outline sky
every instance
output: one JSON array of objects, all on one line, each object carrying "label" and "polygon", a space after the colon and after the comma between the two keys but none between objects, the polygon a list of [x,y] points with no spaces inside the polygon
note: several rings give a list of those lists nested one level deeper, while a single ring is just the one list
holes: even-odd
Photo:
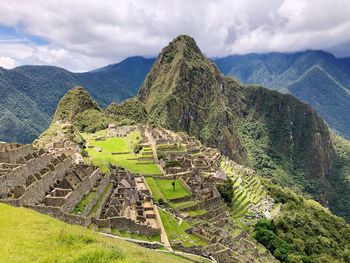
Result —
[{"label": "sky", "polygon": [[350,0],[170,0],[29,0],[0,0],[0,67],[11,68],[27,64],[59,66],[75,72],[87,71],[120,61],[130,56],[155,57],[176,35],[187,34],[193,37],[203,52],[209,57],[220,57],[232,54],[260,53],[276,51],[281,52],[291,52],[309,49],[320,49],[330,52],[339,57],[350,56]]}]

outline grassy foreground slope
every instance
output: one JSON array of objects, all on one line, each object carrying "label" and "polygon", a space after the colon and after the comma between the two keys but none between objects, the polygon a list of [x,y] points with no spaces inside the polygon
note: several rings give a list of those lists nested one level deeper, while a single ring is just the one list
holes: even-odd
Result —
[{"label": "grassy foreground slope", "polygon": [[79,226],[72,226],[50,217],[25,208],[15,208],[4,204],[0,204],[0,240],[1,262],[92,262],[96,263],[101,262],[166,262],[189,262],[181,258],[175,256],[153,251],[121,240],[106,238]]}]

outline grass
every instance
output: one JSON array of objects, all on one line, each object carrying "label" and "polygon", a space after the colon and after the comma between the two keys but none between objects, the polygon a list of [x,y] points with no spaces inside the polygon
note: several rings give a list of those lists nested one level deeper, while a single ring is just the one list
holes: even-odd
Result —
[{"label": "grass", "polygon": [[187,190],[179,179],[175,179],[175,192],[173,189],[172,182],[174,182],[174,180],[159,179],[154,179],[158,187],[161,191],[163,194],[163,195],[167,200],[175,198],[179,198],[191,195],[190,191]]},{"label": "grass", "polygon": [[205,241],[194,235],[186,233],[185,230],[189,228],[190,228],[190,226],[186,221],[182,221],[182,225],[179,225],[178,221],[170,214],[160,209],[158,209],[161,218],[163,223],[163,225],[168,236],[170,242],[173,243],[177,241],[181,242],[185,247],[189,247],[198,245],[201,246],[206,246],[207,244]]},{"label": "grass", "polygon": [[94,190],[92,190],[80,200],[78,204],[77,204],[72,212],[74,214],[81,214],[84,210],[86,207],[91,201],[95,196],[96,195],[96,191]]},{"label": "grass", "polygon": [[[123,167],[133,173],[137,173],[146,175],[149,174],[162,174],[158,166],[154,163],[147,163],[136,160],[127,160],[141,156],[142,151],[137,155],[133,155],[131,148],[131,143],[138,143],[138,134],[134,132],[129,134],[127,138],[122,138],[116,137],[112,138],[108,138],[104,141],[95,141],[96,135],[92,134],[83,134],[84,139],[86,139],[88,143],[88,146],[93,146],[93,148],[87,148],[88,155],[92,158],[94,165],[99,166],[104,173],[108,172],[108,166],[109,162],[116,165]],[[96,147],[103,149],[100,153],[94,149]],[[120,154],[112,155],[112,153],[126,153],[124,154]]]},{"label": "grass", "polygon": [[154,179],[155,178],[149,177],[145,177],[147,183],[150,188],[153,195],[154,200],[157,201],[160,199],[166,200],[162,192],[156,183]]},{"label": "grass", "polygon": [[208,212],[206,211],[208,210],[202,209],[198,210],[188,211],[189,216],[193,217],[196,216],[202,215]]},{"label": "grass", "polygon": [[90,216],[96,213],[97,210],[100,206],[105,196],[110,190],[113,186],[113,184],[111,183],[109,183],[100,197],[96,204],[94,205],[89,213],[89,217]]},{"label": "grass", "polygon": [[159,199],[163,199],[164,201],[169,203],[170,206],[176,209],[177,208],[181,209],[182,208],[186,208],[194,206],[198,203],[192,200],[176,203],[169,201],[171,199],[175,198],[179,198],[191,195],[191,193],[185,188],[180,180],[176,179],[175,182],[175,192],[173,189],[172,184],[173,180],[160,179],[156,179],[151,177],[146,177],[146,180],[150,188],[153,195],[155,201],[159,201]]},{"label": "grass", "polygon": [[185,208],[189,208],[194,206],[197,205],[197,202],[193,201],[194,200],[191,200],[187,201],[178,203],[174,203],[170,202],[170,205],[174,208],[182,209]]},{"label": "grass", "polygon": [[125,241],[102,236],[88,229],[78,226],[72,226],[46,215],[41,214],[26,208],[16,208],[4,204],[0,204],[0,234],[1,262],[21,263],[38,262],[54,262],[58,263],[65,262],[82,262],[86,263],[113,262],[123,262],[127,263],[138,262],[164,262],[173,263],[188,262],[188,261],[174,255],[153,251]]}]

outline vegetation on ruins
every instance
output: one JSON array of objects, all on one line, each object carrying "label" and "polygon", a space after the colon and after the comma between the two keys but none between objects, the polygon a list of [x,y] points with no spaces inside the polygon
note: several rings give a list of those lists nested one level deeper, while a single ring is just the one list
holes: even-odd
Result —
[{"label": "vegetation on ruins", "polygon": [[189,261],[173,255],[157,252],[147,249],[125,241],[104,237],[82,227],[69,225],[51,217],[41,214],[25,208],[15,208],[4,204],[0,204],[0,235],[1,257],[8,262],[91,262],[100,263],[121,261],[124,262],[155,262],[159,261],[166,262],[187,262]]}]

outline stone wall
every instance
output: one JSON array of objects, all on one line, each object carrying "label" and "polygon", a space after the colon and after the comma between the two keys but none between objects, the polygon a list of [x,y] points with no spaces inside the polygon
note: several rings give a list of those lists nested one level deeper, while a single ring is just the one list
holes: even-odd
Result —
[{"label": "stone wall", "polygon": [[26,188],[25,193],[19,199],[20,204],[22,205],[26,204],[30,205],[34,205],[41,202],[45,196],[46,192],[50,192],[51,188],[52,188],[56,181],[61,181],[64,177],[67,170],[71,168],[72,158],[68,157],[56,166],[54,171],[47,171],[45,174],[41,175],[42,179],[35,182]]},{"label": "stone wall", "polygon": [[17,163],[19,160],[21,158],[33,152],[34,152],[33,146],[31,145],[24,145],[17,148],[15,148],[9,149],[11,144],[10,145],[6,144],[4,145],[6,146],[2,146],[2,151],[0,151],[0,163]]},{"label": "stone wall", "polygon": [[53,158],[48,155],[44,154],[38,158],[32,159],[27,162],[27,163],[17,167],[5,174],[0,177],[0,195],[3,193],[7,192],[14,187],[20,185],[25,185],[28,178],[30,176],[46,167],[50,162]]},{"label": "stone wall", "polygon": [[63,212],[60,208],[54,207],[50,207],[35,205],[26,205],[25,207],[32,209],[38,212],[46,214],[54,217],[65,222],[70,224],[81,225],[85,227],[86,227],[91,224],[91,219],[77,215],[73,215]]},{"label": "stone wall", "polygon": [[167,200],[173,203],[179,203],[188,201],[192,200],[192,196],[190,195],[188,196],[187,196],[176,198],[169,199]]},{"label": "stone wall", "polygon": [[207,200],[200,202],[199,205],[200,208],[206,208],[217,207],[219,203],[220,204],[222,203],[222,199],[220,195],[213,197]]},{"label": "stone wall", "polygon": [[139,224],[128,218],[120,217],[111,217],[113,218],[105,219],[99,219],[93,218],[92,221],[94,223],[100,227],[115,228],[119,230],[127,231],[133,233],[135,233],[141,235],[153,236],[154,235],[160,235],[161,231],[160,229],[155,229],[148,226]]},{"label": "stone wall", "polygon": [[102,212],[102,210],[107,201],[114,190],[114,187],[112,187],[106,194],[103,198],[103,199],[100,206],[98,208],[94,216],[97,218],[99,218]]},{"label": "stone wall", "polygon": [[76,205],[85,195],[89,193],[93,186],[90,180],[90,178],[86,177],[77,187],[73,192],[68,195],[66,199],[64,204],[61,209],[66,212],[69,213],[73,210]]}]

